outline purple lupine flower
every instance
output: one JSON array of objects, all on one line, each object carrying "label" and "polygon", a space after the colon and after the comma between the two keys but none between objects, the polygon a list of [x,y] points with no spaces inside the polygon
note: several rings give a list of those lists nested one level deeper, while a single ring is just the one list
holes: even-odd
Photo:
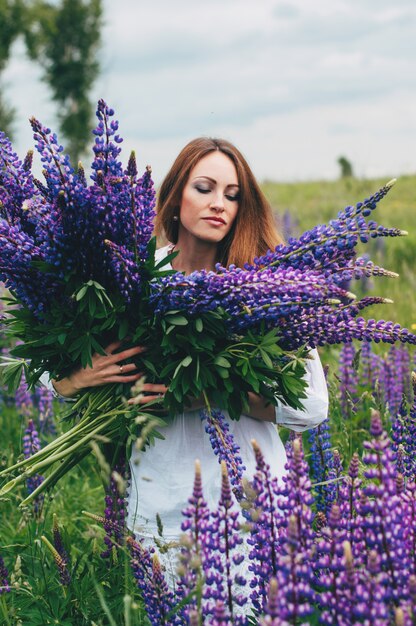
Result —
[{"label": "purple lupine flower", "polygon": [[246,584],[246,580],[238,571],[244,560],[244,555],[241,548],[243,544],[239,519],[239,510],[233,510],[234,501],[225,461],[221,461],[222,482],[220,499],[217,509],[211,513],[210,520],[206,535],[206,551],[204,561],[205,586],[204,591],[204,615],[215,614],[215,609],[219,600],[223,605],[225,615],[236,625],[240,623],[236,608],[246,605],[247,599],[242,590]]},{"label": "purple lupine flower", "polygon": [[358,373],[354,365],[354,360],[356,353],[355,348],[351,342],[346,344],[342,345],[339,360],[340,360],[339,373],[340,384],[339,386],[341,397],[341,407],[342,415],[346,418],[355,412],[355,406],[358,400],[357,394],[358,378]]},{"label": "purple lupine flower", "polygon": [[279,328],[280,335],[278,339],[285,348],[294,349],[307,343],[312,347],[335,343],[350,343],[354,338],[363,341],[416,343],[416,336],[393,322],[365,320],[357,315],[361,310],[373,304],[384,302],[382,298],[368,297],[356,302],[349,293],[332,282],[330,276],[315,271],[280,267],[274,269],[270,266],[260,270],[236,268],[232,266],[227,270],[217,265],[217,273],[202,270],[186,276],[178,274],[164,278],[152,285],[151,304],[157,316],[169,311],[180,310],[191,316],[220,308],[226,315],[227,328],[230,333],[243,332],[248,328],[256,329],[260,326],[267,328]]},{"label": "purple lupine flower", "polygon": [[138,209],[136,214],[137,250],[138,258],[142,263],[147,260],[148,252],[148,244],[152,235],[153,229],[153,219],[155,215],[154,206],[155,208],[155,194],[154,185],[151,176],[151,167],[147,166],[146,171],[138,182],[135,192],[135,202]]},{"label": "purple lupine flower", "polygon": [[313,577],[310,560],[310,556],[302,547],[299,534],[299,525],[296,516],[292,514],[289,518],[287,532],[282,543],[282,548],[278,558],[278,567],[277,578],[279,590],[280,616],[289,622],[295,624],[313,612],[313,604],[316,599],[312,584]]},{"label": "purple lupine flower", "polygon": [[[414,480],[407,482],[405,491],[401,495],[403,506],[403,523],[407,528],[407,535],[405,539],[406,545],[406,552],[411,556],[409,568],[410,573],[409,580],[409,584],[410,586],[410,579],[416,577],[416,483]],[[413,601],[416,602],[416,587],[413,587]],[[409,592],[411,596],[411,588],[409,587]]]},{"label": "purple lupine flower", "polygon": [[[23,454],[26,459],[30,457],[41,449],[41,443],[33,421],[31,418],[29,421],[23,437]],[[43,476],[36,474],[27,478],[26,482],[28,493],[31,494],[44,480]],[[34,508],[35,512],[38,512],[42,506],[44,498],[42,494],[38,497],[34,499]]]},{"label": "purple lupine flower", "polygon": [[139,541],[134,540],[132,537],[128,537],[126,541],[128,547],[131,555],[131,565],[135,579],[142,595],[146,610],[147,616],[153,626],[182,626],[183,622],[179,616],[172,612],[175,606],[175,598],[173,593],[168,587],[156,555],[152,549],[148,549]]},{"label": "purple lupine flower", "polygon": [[341,513],[340,518],[340,522],[345,530],[347,539],[350,543],[356,559],[358,555],[362,555],[365,549],[365,541],[363,535],[363,530],[359,523],[357,509],[357,504],[361,497],[361,485],[362,481],[359,477],[359,465],[360,463],[358,453],[353,453],[347,475],[339,487],[339,494],[337,500],[339,504]]},{"label": "purple lupine flower", "polygon": [[341,521],[341,510],[338,504],[334,503],[328,515],[328,525],[320,529],[319,534],[319,540],[315,546],[316,552],[313,559],[313,565],[320,591],[318,598],[318,602],[322,612],[320,620],[322,624],[330,626],[336,623],[336,619],[339,611],[339,606],[343,599],[342,574],[345,570],[343,542],[347,540],[347,533]]},{"label": "purple lupine flower", "polygon": [[[265,608],[264,615],[259,621],[259,626],[290,626],[291,622],[281,619],[280,614],[280,602],[278,584],[276,579],[272,578],[270,581],[267,604]],[[303,622],[300,626],[306,626]]]},{"label": "purple lupine flower", "polygon": [[393,181],[379,190],[376,194],[354,206],[349,206],[338,213],[338,217],[327,225],[319,225],[303,234],[297,239],[289,239],[288,244],[281,244],[273,251],[269,251],[254,261],[254,266],[259,267],[273,265],[277,267],[286,266],[296,267],[301,266],[316,269],[325,269],[328,265],[333,266],[340,258],[344,262],[354,257],[354,249],[358,241],[367,242],[369,238],[385,237],[387,229],[377,226],[374,221],[366,222],[365,218],[375,209],[377,204],[389,191],[393,183]]},{"label": "purple lupine flower", "polygon": [[51,389],[44,386],[38,386],[35,390],[34,395],[37,403],[38,413],[39,431],[41,435],[56,435],[56,427],[54,421],[54,414],[53,407],[54,395]]},{"label": "purple lupine flower", "polygon": [[58,570],[60,581],[62,585],[67,586],[71,583],[71,577],[68,568],[68,562],[62,557],[58,551],[45,536],[40,537],[44,543],[47,547],[51,553],[53,557]]},{"label": "purple lupine flower", "polygon": [[396,602],[406,599],[406,588],[405,584],[409,571],[410,564],[408,551],[406,550],[408,529],[403,523],[403,503],[397,492],[396,479],[395,456],[386,432],[383,429],[379,413],[373,411],[370,430],[372,441],[363,443],[366,450],[363,461],[366,468],[364,474],[368,481],[363,487],[362,492],[364,497],[359,504],[360,524],[365,530],[365,537],[367,548],[376,550],[381,560],[381,567],[389,577],[389,592],[392,600]]},{"label": "purple lupine flower", "polygon": [[6,219],[9,224],[24,219],[27,225],[31,224],[31,216],[30,211],[25,213],[22,209],[22,206],[25,201],[37,195],[37,191],[33,183],[33,178],[31,174],[31,168],[33,152],[29,152],[23,164],[14,152],[10,141],[2,131],[0,132],[0,215]]},{"label": "purple lupine flower", "polygon": [[277,499],[280,492],[277,479],[271,476],[270,467],[265,461],[257,442],[252,441],[256,462],[256,470],[251,483],[254,492],[254,496],[251,509],[246,512],[249,523],[250,534],[246,542],[253,547],[249,554],[250,564],[248,568],[252,575],[250,582],[250,587],[252,591],[250,595],[254,608],[261,614],[267,603],[267,592],[270,579],[277,576],[278,570],[278,555],[280,544],[281,521],[278,511]]},{"label": "purple lupine flower", "polygon": [[283,214],[282,219],[278,220],[279,229],[282,233],[285,240],[288,240],[297,236],[299,232],[299,220],[293,216],[289,210],[286,210]]},{"label": "purple lupine flower", "polygon": [[283,517],[281,522],[282,528],[287,527],[287,517],[294,514],[297,523],[298,541],[305,553],[309,553],[314,541],[314,533],[312,527],[314,516],[311,507],[314,502],[307,464],[304,458],[301,439],[296,436],[292,441],[291,451],[288,455],[288,460],[286,466],[287,473],[282,478],[283,484],[278,501],[278,506],[282,513]]},{"label": "purple lupine flower", "polygon": [[32,416],[34,408],[32,395],[29,390],[23,373],[20,384],[18,388],[15,393],[15,404],[17,409],[21,415],[27,418]]},{"label": "purple lupine flower", "polygon": [[358,578],[355,585],[353,609],[352,611],[353,617],[361,623],[366,623],[370,626],[389,626],[390,622],[389,617],[390,612],[389,609],[388,586],[389,582],[388,576],[381,569],[380,558],[376,550],[371,550],[368,555],[367,566],[359,571]]},{"label": "purple lupine flower", "polygon": [[[203,575],[203,568],[205,564],[206,536],[208,531],[210,511],[204,498],[203,493],[200,463],[198,459],[195,463],[195,474],[193,492],[188,501],[188,505],[182,512],[183,518],[181,528],[185,534],[181,539],[181,553],[179,557],[180,565],[178,569],[179,578],[178,585],[178,598],[185,598],[192,594],[188,605],[189,611],[196,610],[198,602],[202,593]],[[199,598],[194,597],[195,589]]]},{"label": "purple lupine flower", "polygon": [[[2,193],[14,198],[13,220],[8,205],[0,214],[0,276],[15,295],[39,318],[49,311],[53,301],[67,307],[73,305],[61,279],[73,273],[86,282],[91,279],[131,300],[137,301],[141,292],[141,281],[138,263],[144,261],[146,256],[145,248],[150,238],[154,213],[154,191],[149,168],[138,181],[131,165],[125,174],[118,159],[121,139],[117,134],[118,122],[112,119],[114,112],[101,100],[97,107],[98,125],[96,129],[95,157],[93,164],[93,184],[88,188],[82,168],[75,174],[55,135],[36,120],[32,120],[35,139],[44,167],[46,186],[30,178],[29,192],[24,185],[28,175],[20,171],[28,166],[9,156],[11,148],[0,143],[0,157],[6,162],[7,174],[0,179],[0,199]],[[50,274],[39,271],[33,261],[47,262],[51,269]],[[14,192],[22,180],[19,193]]]},{"label": "purple lupine flower", "polygon": [[386,397],[386,402],[388,405],[390,413],[393,419],[399,411],[402,403],[403,394],[410,398],[410,356],[409,352],[405,346],[391,346],[387,358],[387,362],[389,366],[390,375],[388,384],[385,389]]},{"label": "purple lupine flower", "polygon": [[200,418],[205,424],[205,430],[209,437],[214,454],[218,457],[218,463],[224,461],[226,464],[228,475],[235,495],[238,501],[242,499],[243,491],[241,481],[246,468],[243,463],[240,453],[240,449],[229,429],[229,426],[223,413],[217,409],[204,409],[200,411]]},{"label": "purple lupine flower", "polygon": [[70,581],[70,576],[69,569],[70,561],[68,553],[64,545],[58,519],[56,514],[53,514],[53,524],[52,528],[53,538],[53,545],[60,558],[59,565],[57,561],[59,571],[62,584],[68,585]]},{"label": "purple lupine flower", "polygon": [[373,376],[372,355],[371,342],[363,341],[361,345],[360,365],[361,365],[359,376],[359,382],[361,386],[373,388]]},{"label": "purple lupine flower", "polygon": [[[334,459],[331,447],[329,420],[327,419],[315,428],[310,430],[309,437],[311,456],[310,465],[311,463],[311,474],[314,482],[320,483],[336,477],[334,475]],[[331,507],[336,495],[336,485],[331,484],[319,485],[315,487],[315,499],[317,511],[322,511],[327,515]]]},{"label": "purple lupine flower", "polygon": [[393,441],[392,448],[398,455],[400,447],[400,459],[402,466],[397,468],[397,471],[401,471],[406,477],[412,480],[416,480],[416,374],[412,373],[412,382],[414,393],[414,400],[408,412],[403,402],[395,418],[392,423],[392,439]]},{"label": "purple lupine flower", "polygon": [[53,544],[55,548],[67,566],[68,566],[69,562],[69,558],[68,553],[64,545],[62,535],[57,516],[56,514],[53,514],[53,524],[52,528],[53,538]]},{"label": "purple lupine flower", "polygon": [[10,592],[11,588],[9,582],[8,575],[8,571],[6,567],[5,566],[2,556],[0,554],[0,596],[5,593],[6,593]]},{"label": "purple lupine flower", "polygon": [[126,517],[126,500],[124,494],[124,485],[122,484],[126,475],[126,461],[118,463],[111,473],[109,484],[106,488],[105,503],[106,505],[104,513],[104,527],[106,534],[104,541],[107,547],[101,554],[102,558],[107,558],[114,557],[117,550],[124,542]]}]

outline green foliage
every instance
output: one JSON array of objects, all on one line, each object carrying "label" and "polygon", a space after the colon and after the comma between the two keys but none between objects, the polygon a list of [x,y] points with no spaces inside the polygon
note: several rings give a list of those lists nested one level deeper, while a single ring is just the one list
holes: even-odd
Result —
[{"label": "green foliage", "polygon": [[[220,312],[209,312],[192,319],[185,318],[176,310],[164,316],[152,331],[152,342],[142,361],[143,365],[154,377],[155,381],[163,381],[169,388],[164,400],[172,414],[182,412],[186,406],[190,406],[192,399],[206,394],[214,405],[228,410],[231,418],[238,419],[248,406],[248,393],[252,391],[261,395],[275,405],[276,397],[295,407],[300,407],[305,385],[303,380],[305,349],[292,353],[284,352],[278,345],[278,330],[256,334],[251,332],[225,340],[227,333],[224,317]],[[156,366],[160,363],[167,363],[161,369]],[[138,338],[134,337],[132,342],[137,342]]]},{"label": "green foliage", "polygon": [[[52,307],[50,316],[39,322],[27,308],[19,308],[13,297],[4,299],[11,308],[6,322],[8,336],[24,340],[24,344],[17,345],[12,349],[11,354],[27,361],[27,379],[30,385],[35,384],[43,371],[48,371],[53,378],[63,377],[73,371],[75,366],[87,367],[92,364],[92,353],[104,354],[103,340],[115,337],[113,329],[122,316],[124,305],[121,301],[112,303],[104,288],[95,281],[90,280],[74,292],[72,286],[68,283],[68,306],[61,306],[57,303]],[[14,363],[5,367],[4,375],[9,385],[12,379],[10,368],[14,369],[18,365]]]},{"label": "green foliage", "polygon": [[[0,0],[0,75],[6,66],[10,55],[11,46],[23,29],[24,2],[21,0]],[[15,113],[15,109],[8,103],[4,96],[4,89],[0,87],[0,129],[12,138],[12,127]]]}]

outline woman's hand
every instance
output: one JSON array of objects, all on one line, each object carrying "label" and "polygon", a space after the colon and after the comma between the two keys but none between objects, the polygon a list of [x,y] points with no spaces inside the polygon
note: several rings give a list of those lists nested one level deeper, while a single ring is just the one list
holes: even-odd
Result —
[{"label": "woman's hand", "polygon": [[138,372],[135,363],[122,363],[126,360],[138,355],[146,350],[143,346],[138,346],[124,350],[120,352],[116,352],[121,346],[123,342],[117,341],[112,343],[105,348],[106,355],[100,355],[96,352],[92,357],[92,367],[80,368],[67,377],[58,381],[53,380],[52,383],[56,391],[61,395],[67,397],[72,397],[85,388],[99,386],[109,383],[135,383],[144,373]]}]

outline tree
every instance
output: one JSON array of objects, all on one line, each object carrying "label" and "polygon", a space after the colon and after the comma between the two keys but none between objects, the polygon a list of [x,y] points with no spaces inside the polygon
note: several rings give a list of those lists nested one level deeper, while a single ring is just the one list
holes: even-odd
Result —
[{"label": "tree", "polygon": [[[0,0],[0,81],[1,79],[1,72],[5,69],[13,42],[22,31],[24,6],[22,0]],[[10,138],[12,134],[12,126],[14,115],[14,109],[7,103],[0,83],[0,130],[3,130]]]},{"label": "tree", "polygon": [[99,48],[102,11],[102,0],[63,0],[57,5],[39,0],[33,4],[25,35],[28,50],[31,57],[41,63],[44,70],[44,78],[51,88],[53,98],[58,105],[58,117],[61,131],[67,141],[66,150],[74,164],[89,144],[89,132],[93,110],[88,95],[91,87],[99,71],[99,64],[95,56]]},{"label": "tree", "polygon": [[341,178],[347,178],[352,177],[354,176],[353,172],[353,168],[351,163],[346,157],[342,156],[340,156],[337,161],[341,169],[341,173],[340,174]]}]

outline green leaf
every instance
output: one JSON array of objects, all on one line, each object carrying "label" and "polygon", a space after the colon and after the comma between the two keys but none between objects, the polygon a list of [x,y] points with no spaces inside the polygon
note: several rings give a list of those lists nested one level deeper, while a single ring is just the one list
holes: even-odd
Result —
[{"label": "green leaf", "polygon": [[188,367],[192,361],[192,357],[189,355],[183,359],[178,365],[173,375],[173,378],[175,378],[182,367]]},{"label": "green leaf", "polygon": [[268,367],[271,369],[273,369],[273,363],[266,351],[260,348],[260,353],[263,360],[267,367]]},{"label": "green leaf", "polygon": [[85,285],[79,289],[78,292],[75,293],[75,297],[76,301],[79,301],[84,297],[88,290],[88,285]]},{"label": "green leaf", "polygon": [[225,358],[221,356],[217,356],[214,360],[214,364],[219,366],[223,368],[229,368],[231,367],[231,363]]},{"label": "green leaf", "polygon": [[204,327],[203,322],[201,318],[196,318],[195,323],[195,327],[198,333],[202,332],[203,328]]},{"label": "green leaf", "polygon": [[166,316],[167,318],[168,323],[175,326],[185,326],[189,324],[188,319],[183,316],[179,315],[173,315],[169,316]]},{"label": "green leaf", "polygon": [[121,320],[121,321],[118,328],[118,339],[120,340],[124,339],[127,335],[129,327],[128,320],[125,318]]}]

